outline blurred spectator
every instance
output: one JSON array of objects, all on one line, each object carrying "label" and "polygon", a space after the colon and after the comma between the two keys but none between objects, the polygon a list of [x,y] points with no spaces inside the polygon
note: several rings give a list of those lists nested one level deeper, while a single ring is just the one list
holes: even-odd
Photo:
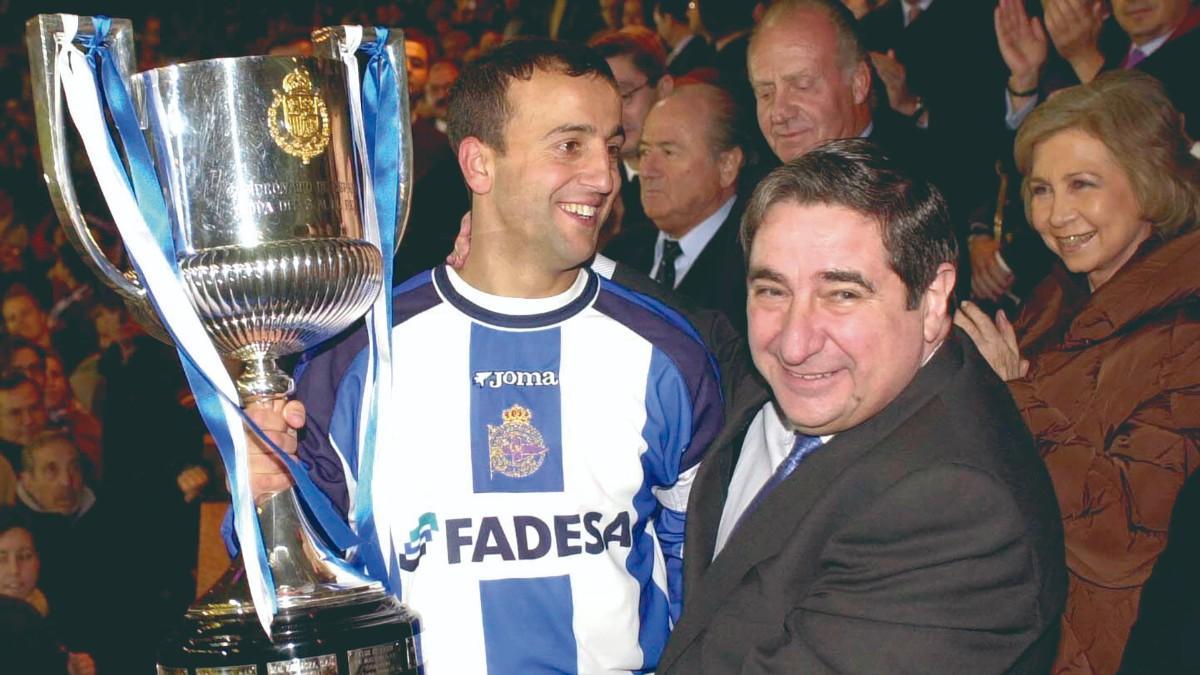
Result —
[{"label": "blurred spectator", "polygon": [[[29,377],[42,392],[49,426],[67,430],[72,433],[88,461],[88,477],[96,478],[101,455],[101,436],[99,424],[95,417],[78,407],[72,407],[68,386],[59,360],[36,345],[20,338],[8,337],[0,341],[0,372],[16,372]],[[51,387],[51,362],[56,376]]]},{"label": "blurred spectator", "polygon": [[0,507],[0,665],[6,672],[54,675],[65,673],[69,675],[94,675],[96,669],[92,656],[86,653],[69,652],[57,635],[50,617],[51,609],[46,597],[38,587],[40,559],[31,528],[24,518],[13,509]]},{"label": "blurred spectator", "polygon": [[471,36],[467,32],[460,30],[453,30],[441,36],[441,52],[443,59],[459,63],[465,62],[467,52],[471,49],[473,42]]},{"label": "blurred spectator", "polygon": [[1200,463],[1200,339],[1200,231],[1200,160],[1189,154],[1179,115],[1156,80],[1139,72],[1108,72],[1085,85],[1064,89],[1033,111],[1018,132],[1015,155],[1025,181],[1023,193],[1032,224],[1061,262],[1033,293],[1014,325],[1001,312],[994,321],[967,302],[954,321],[971,335],[983,355],[1008,385],[1050,471],[1062,514],[1070,582],[1056,672],[1115,672],[1137,611],[1142,586],[1167,541],[1168,521],[1176,494],[1187,477]]},{"label": "blurred spectator", "polygon": [[446,134],[446,116],[450,90],[458,76],[459,70],[454,62],[444,60],[434,63],[431,67],[422,103],[418,109],[418,115],[432,119],[439,132]]},{"label": "blurred spectator", "polygon": [[3,297],[2,310],[5,328],[9,334],[20,337],[36,344],[44,349],[50,348],[50,334],[47,314],[38,301],[26,287],[18,284],[9,287]]},{"label": "blurred spectator", "polygon": [[622,13],[622,27],[635,26],[648,26],[648,20],[646,8],[643,0],[625,0],[623,4]]},{"label": "blurred spectator", "polygon": [[702,35],[697,35],[688,16],[690,0],[655,0],[653,7],[653,17],[657,32],[669,49],[666,62],[668,72],[675,77],[681,77],[697,69],[711,67],[715,62],[715,52]]},{"label": "blurred spectator", "polygon": [[41,389],[34,380],[24,373],[14,371],[0,374],[0,455],[4,456],[15,471],[21,467],[21,448],[37,434],[45,429],[48,421]]},{"label": "blurred spectator", "polygon": [[428,80],[433,48],[433,41],[422,32],[416,29],[406,29],[405,34],[405,44],[407,79],[410,101],[413,105],[417,104],[424,95]]},{"label": "blurred spectator", "polygon": [[55,622],[65,642],[72,650],[96,653],[104,647],[97,639],[99,622],[103,621],[105,584],[112,579],[102,571],[107,565],[94,554],[113,544],[106,530],[108,526],[94,494],[83,482],[79,451],[68,433],[57,431],[48,431],[36,435],[23,449],[16,510],[26,521],[38,545],[41,563],[40,586],[50,607],[54,609]]}]

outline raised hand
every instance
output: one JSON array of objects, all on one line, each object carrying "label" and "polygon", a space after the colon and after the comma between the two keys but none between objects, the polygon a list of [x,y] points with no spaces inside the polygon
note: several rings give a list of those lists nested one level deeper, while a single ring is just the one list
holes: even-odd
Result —
[{"label": "raised hand", "polygon": [[1001,54],[1010,72],[1009,87],[1016,91],[1027,91],[1036,88],[1040,72],[1048,57],[1048,42],[1045,30],[1037,17],[1028,17],[1022,0],[1001,0],[994,11],[994,24]]}]

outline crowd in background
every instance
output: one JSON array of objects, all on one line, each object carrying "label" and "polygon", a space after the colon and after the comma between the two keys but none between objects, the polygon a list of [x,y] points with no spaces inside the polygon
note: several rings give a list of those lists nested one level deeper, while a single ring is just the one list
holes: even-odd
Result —
[{"label": "crowd in background", "polygon": [[[623,98],[622,196],[601,236],[602,251],[745,326],[744,264],[733,224],[759,177],[823,140],[866,134],[932,176],[946,194],[962,239],[958,298],[973,300],[965,327],[1010,385],[1051,468],[1066,523],[1071,586],[1061,672],[1114,672],[1138,610],[1138,594],[1165,545],[1174,498],[1200,459],[1196,343],[1180,343],[1196,326],[1195,281],[1194,211],[1139,237],[1130,267],[1143,270],[1134,283],[1123,277],[1121,301],[1092,306],[1100,285],[1039,227],[1037,201],[1021,188],[1043,148],[1066,129],[1082,128],[1127,178],[1144,212],[1146,176],[1163,170],[1181,175],[1179,192],[1155,199],[1179,202],[1195,198],[1197,173],[1183,156],[1139,168],[1097,133],[1138,135],[1131,127],[1094,128],[1086,114],[1056,124],[1035,116],[1051,92],[1112,70],[1131,69],[1129,46],[1144,44],[1120,13],[1129,2],[933,0],[848,1],[858,54],[849,54],[840,23],[829,39],[827,60],[861,59],[867,77],[845,105],[817,101],[826,82],[788,80],[766,50],[771,26],[751,40],[750,32],[771,3],[745,0],[418,0],[340,3],[268,1],[166,5],[113,1],[102,9],[134,21],[139,70],[205,58],[259,54],[311,55],[308,33],[314,25],[367,24],[404,27],[414,136],[415,186],[409,232],[396,262],[397,282],[444,259],[470,205],[447,134],[447,99],[462,66],[498,43],[528,34],[591,43],[613,67]],[[194,597],[198,503],[219,497],[224,484],[172,349],[148,335],[86,266],[62,233],[41,176],[23,28],[36,3],[9,0],[0,11],[0,267],[4,325],[0,338],[0,596],[17,596],[51,619],[69,672],[143,672],[152,662],[154,645]],[[1200,57],[1200,10],[1186,0],[1146,1],[1182,12],[1154,49]],[[83,179],[79,195],[95,240],[113,261],[124,258],[118,235],[95,185]],[[1073,361],[1092,342],[1139,339],[1147,323],[1166,333],[1145,362],[1110,351]],[[1179,85],[1178,64],[1169,71],[1142,68],[1161,80],[1192,135],[1200,122],[1195,83]],[[1086,386],[1116,390],[1133,380],[1145,391],[1098,404],[1070,393]],[[1019,126],[1032,114],[1043,135],[1013,149]],[[771,106],[794,86],[799,115]],[[669,154],[691,144],[703,150],[690,165]],[[689,252],[686,235],[697,228],[711,231],[699,248]],[[1121,372],[1098,375],[1105,359],[1124,358]],[[1140,267],[1148,254],[1161,255],[1158,241],[1176,257]],[[112,626],[114,603],[136,622]],[[97,7],[68,1],[56,9],[88,13]],[[6,580],[4,565],[26,565]],[[84,159],[75,155],[77,177],[87,171]],[[1090,188],[1067,182],[1061,194]],[[810,129],[832,120],[839,129]]]}]

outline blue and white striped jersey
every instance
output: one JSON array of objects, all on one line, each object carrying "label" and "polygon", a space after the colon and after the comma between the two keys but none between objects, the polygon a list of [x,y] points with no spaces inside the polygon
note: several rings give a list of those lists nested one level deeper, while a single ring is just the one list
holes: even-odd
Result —
[{"label": "blue and white striped jersey", "polygon": [[[452,270],[441,267],[405,282],[394,294],[392,430],[375,448],[370,491],[378,544],[402,600],[423,616],[421,648],[431,675],[470,673],[589,673],[652,671],[681,608],[684,517],[690,483],[702,454],[723,423],[716,367],[688,324],[667,307],[584,270],[570,290],[554,298],[534,300],[492,297],[467,286]],[[368,359],[365,335],[360,331],[307,358],[299,371],[297,395],[310,413],[300,452],[318,483],[351,512],[358,490],[360,403]]]}]

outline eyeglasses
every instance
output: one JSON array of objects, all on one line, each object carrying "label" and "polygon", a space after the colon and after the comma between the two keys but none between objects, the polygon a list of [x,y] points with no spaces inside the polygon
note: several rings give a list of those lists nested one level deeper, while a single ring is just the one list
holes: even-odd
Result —
[{"label": "eyeglasses", "polygon": [[620,94],[623,103],[627,104],[631,102],[634,96],[640,91],[648,87],[650,84],[649,79],[640,85],[626,92]]}]

